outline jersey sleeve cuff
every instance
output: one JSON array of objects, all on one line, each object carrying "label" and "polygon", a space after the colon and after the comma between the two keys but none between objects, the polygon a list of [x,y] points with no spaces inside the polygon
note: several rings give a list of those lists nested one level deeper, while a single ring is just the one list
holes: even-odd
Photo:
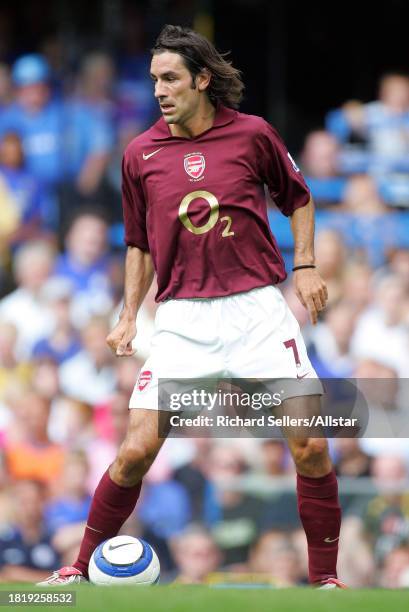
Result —
[{"label": "jersey sleeve cuff", "polygon": [[125,240],[125,245],[128,247],[135,247],[145,252],[150,252],[149,245],[145,244],[147,243],[142,243],[130,240]]}]

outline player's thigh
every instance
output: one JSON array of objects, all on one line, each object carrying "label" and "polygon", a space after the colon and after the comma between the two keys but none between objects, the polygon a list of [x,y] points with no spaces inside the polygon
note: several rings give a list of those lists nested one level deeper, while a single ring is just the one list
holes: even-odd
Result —
[{"label": "player's thigh", "polygon": [[195,388],[197,381],[218,378],[224,369],[223,345],[217,330],[217,309],[211,300],[172,300],[159,307],[155,322],[155,333],[152,340],[151,353],[141,370],[130,399],[130,409],[144,408],[153,410],[164,409],[165,402],[159,401],[167,396],[172,388],[175,394]]},{"label": "player's thigh", "polygon": [[243,297],[238,295],[237,300],[247,300],[247,309],[242,308],[242,315],[237,317],[237,325],[243,329],[238,342],[232,347],[230,372],[232,377],[275,379],[288,378],[317,377],[309,360],[303,338],[297,321],[289,308],[280,290],[273,286],[268,286],[253,291]]},{"label": "player's thigh", "polygon": [[[213,365],[211,360],[202,360],[199,364],[200,354],[194,359],[190,352],[191,363],[189,357],[183,356],[179,361],[170,359],[171,368],[164,358],[156,359],[155,355],[150,356],[143,366],[130,398],[129,405],[131,413],[144,409],[146,411],[161,412],[196,411],[205,407],[202,403],[198,402],[196,396],[201,393],[214,393],[221,374],[220,368],[212,370]],[[159,427],[162,431],[167,424],[164,417],[159,420]]]}]

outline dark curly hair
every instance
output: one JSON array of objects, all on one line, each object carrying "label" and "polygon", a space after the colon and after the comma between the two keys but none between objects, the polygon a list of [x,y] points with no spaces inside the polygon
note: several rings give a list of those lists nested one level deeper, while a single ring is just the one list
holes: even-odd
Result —
[{"label": "dark curly hair", "polygon": [[194,83],[196,77],[203,69],[207,69],[211,75],[210,83],[206,91],[213,104],[221,103],[229,107],[238,108],[243,95],[244,85],[242,81],[240,71],[232,66],[232,63],[225,59],[226,54],[219,53],[211,42],[202,35],[188,28],[171,25],[166,25],[161,31],[151,52],[153,55],[168,51],[181,55],[191,75]]}]

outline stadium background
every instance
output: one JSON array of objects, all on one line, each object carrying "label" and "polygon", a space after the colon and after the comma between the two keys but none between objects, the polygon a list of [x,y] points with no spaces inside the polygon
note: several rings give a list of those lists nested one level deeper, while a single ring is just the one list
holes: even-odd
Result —
[{"label": "stadium background", "polygon": [[[313,330],[287,282],[282,288],[303,329],[314,365],[322,377],[386,378],[383,393],[371,398],[375,408],[397,409],[391,400],[398,380],[409,376],[409,340],[409,51],[406,43],[407,3],[393,0],[374,9],[344,1],[336,10],[321,2],[296,6],[254,0],[216,1],[87,2],[79,5],[62,0],[17,2],[0,9],[0,581],[36,580],[62,564],[71,564],[78,546],[92,493],[100,475],[112,459],[126,427],[127,401],[148,346],[155,308],[152,291],[140,316],[137,358],[114,360],[105,345],[105,336],[121,305],[123,262],[119,167],[124,144],[157,117],[147,70],[150,46],[164,22],[193,25],[212,38],[222,51],[231,49],[233,61],[243,72],[247,88],[242,110],[267,117],[281,132],[309,182],[317,204],[317,263],[330,289],[330,305]],[[266,574],[279,585],[303,584],[306,579],[306,545],[296,512],[293,467],[280,440],[169,440],[146,479],[142,501],[124,531],[144,536],[158,549],[166,580],[207,583],[209,573]],[[331,451],[340,481],[344,517],[338,574],[351,586],[409,586],[409,450],[406,439],[346,440],[331,440]],[[289,263],[292,245],[288,223],[270,204],[270,223]],[[51,66],[48,77],[38,63],[21,65],[11,81],[10,69],[19,57],[31,52],[41,53]],[[15,100],[24,98],[26,106],[38,104],[36,111],[14,111]],[[386,80],[379,91],[380,78],[391,71],[399,76]]]}]

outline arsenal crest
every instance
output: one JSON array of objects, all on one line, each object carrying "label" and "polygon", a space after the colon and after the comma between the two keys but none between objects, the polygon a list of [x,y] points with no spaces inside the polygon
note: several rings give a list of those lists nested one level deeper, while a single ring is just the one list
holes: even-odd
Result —
[{"label": "arsenal crest", "polygon": [[141,372],[138,379],[138,390],[142,392],[151,381],[152,379],[152,372],[148,370],[144,370],[146,371]]},{"label": "arsenal crest", "polygon": [[185,157],[184,162],[184,168],[187,174],[195,180],[200,179],[205,169],[205,159],[203,155],[199,154],[192,154]]}]

